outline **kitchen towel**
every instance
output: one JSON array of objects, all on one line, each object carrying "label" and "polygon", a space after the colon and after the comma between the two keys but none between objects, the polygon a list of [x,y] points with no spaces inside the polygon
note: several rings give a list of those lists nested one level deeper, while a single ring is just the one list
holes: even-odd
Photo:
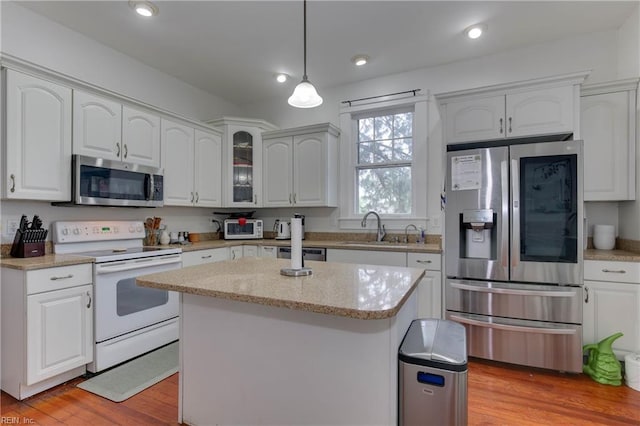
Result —
[{"label": "kitchen towel", "polygon": [[112,369],[99,374],[92,378],[78,384],[77,387],[101,396],[115,402],[121,402],[170,376],[178,371],[178,342],[174,342],[132,360]]}]

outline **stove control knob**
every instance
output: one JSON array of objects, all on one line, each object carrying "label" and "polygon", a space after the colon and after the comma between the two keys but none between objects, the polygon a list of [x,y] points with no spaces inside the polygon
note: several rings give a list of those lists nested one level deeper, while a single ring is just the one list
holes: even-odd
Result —
[{"label": "stove control knob", "polygon": [[143,229],[142,225],[137,225],[136,230],[138,232],[142,232],[143,230]]},{"label": "stove control knob", "polygon": [[119,233],[119,231],[118,227],[113,226],[115,227],[113,227],[113,231],[115,234]]},{"label": "stove control knob", "polygon": [[79,235],[80,234],[80,230],[79,228],[75,228],[73,231],[73,232],[75,235]]},{"label": "stove control knob", "polygon": [[129,228],[129,233],[133,233],[135,232],[135,228],[132,224]]},{"label": "stove control knob", "polygon": [[69,234],[69,229],[67,228],[63,228],[61,232],[62,232],[62,235],[66,235],[65,236]]},{"label": "stove control knob", "polygon": [[98,227],[94,227],[93,229],[93,233],[96,234],[98,234],[100,230]]}]

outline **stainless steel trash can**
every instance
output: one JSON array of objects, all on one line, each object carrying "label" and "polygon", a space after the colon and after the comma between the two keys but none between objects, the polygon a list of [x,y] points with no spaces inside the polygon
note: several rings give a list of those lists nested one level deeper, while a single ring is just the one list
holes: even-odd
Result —
[{"label": "stainless steel trash can", "polygon": [[398,394],[399,424],[403,426],[450,425],[467,425],[467,353],[465,327],[453,321],[434,319],[417,319],[412,322],[399,349]]}]

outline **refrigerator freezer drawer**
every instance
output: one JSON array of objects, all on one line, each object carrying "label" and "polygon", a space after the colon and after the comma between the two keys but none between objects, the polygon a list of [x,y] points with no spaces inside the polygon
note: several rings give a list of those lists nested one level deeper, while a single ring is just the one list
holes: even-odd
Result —
[{"label": "refrigerator freezer drawer", "polygon": [[458,322],[465,325],[467,337],[468,351],[469,356],[516,364],[561,371],[578,373],[582,372],[582,329],[581,325],[551,323],[510,319],[452,312],[447,311],[446,319]]},{"label": "refrigerator freezer drawer", "polygon": [[450,311],[541,321],[582,324],[582,287],[576,287],[547,285],[447,279],[446,284],[446,309]]}]

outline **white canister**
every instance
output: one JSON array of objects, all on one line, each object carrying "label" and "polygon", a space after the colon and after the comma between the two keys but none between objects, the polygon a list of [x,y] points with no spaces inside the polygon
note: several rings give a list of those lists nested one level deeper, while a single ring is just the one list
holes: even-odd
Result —
[{"label": "white canister", "polygon": [[593,238],[593,244],[596,249],[607,250],[612,250],[615,246],[615,227],[612,225],[594,225]]},{"label": "white canister", "polygon": [[637,391],[640,391],[640,354],[629,354],[624,357],[625,363],[625,381],[628,386]]}]

